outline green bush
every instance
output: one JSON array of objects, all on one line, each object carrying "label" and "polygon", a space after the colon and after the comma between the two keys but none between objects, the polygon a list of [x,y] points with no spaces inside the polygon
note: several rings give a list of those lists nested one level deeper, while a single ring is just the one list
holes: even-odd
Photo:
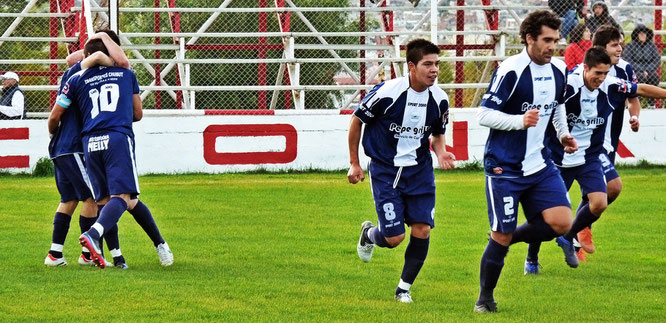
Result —
[{"label": "green bush", "polygon": [[47,157],[41,157],[37,162],[33,171],[33,176],[43,177],[47,177],[54,176],[54,166],[52,161]]}]

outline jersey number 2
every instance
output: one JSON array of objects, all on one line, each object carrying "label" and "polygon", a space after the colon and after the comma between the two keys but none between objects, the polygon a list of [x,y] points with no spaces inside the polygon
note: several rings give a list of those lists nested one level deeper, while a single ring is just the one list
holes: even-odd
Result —
[{"label": "jersey number 2", "polygon": [[117,106],[119,97],[119,86],[116,84],[104,84],[99,92],[96,88],[89,91],[89,96],[92,102],[93,107],[91,111],[91,118],[93,119],[102,111],[112,112],[116,111]]}]

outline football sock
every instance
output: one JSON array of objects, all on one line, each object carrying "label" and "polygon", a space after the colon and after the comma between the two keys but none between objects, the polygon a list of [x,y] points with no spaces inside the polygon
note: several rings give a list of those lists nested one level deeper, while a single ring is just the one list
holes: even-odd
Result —
[{"label": "football sock", "polygon": [[135,220],[143,229],[150,238],[155,246],[165,242],[161,235],[159,230],[150,211],[146,205],[139,200],[136,205],[133,209],[128,211],[133,216]]},{"label": "football sock", "polygon": [[526,260],[529,261],[538,261],[538,255],[540,250],[541,242],[534,242],[528,244],[528,250]]},{"label": "football sock", "polygon": [[118,197],[112,197],[106,205],[105,205],[100,213],[100,215],[96,222],[88,232],[91,238],[99,241],[101,236],[108,230],[115,226],[122,215],[127,209],[127,204],[122,198]]},{"label": "football sock", "polygon": [[372,227],[367,230],[367,236],[370,241],[374,244],[380,247],[391,248],[392,248],[392,246],[388,244],[384,236],[380,231],[378,227]]},{"label": "football sock", "polygon": [[589,208],[589,204],[586,205],[578,211],[575,219],[574,219],[571,230],[567,233],[563,237],[569,241],[572,241],[575,236],[576,238],[576,234],[600,218],[591,213]]},{"label": "football sock", "polygon": [[[404,293],[409,291],[409,288],[405,289],[400,288],[400,285],[397,288],[396,286],[395,295],[401,294],[399,293]],[[400,284],[405,284],[407,283],[404,283],[401,279]],[[411,284],[407,284],[408,285],[411,287]]]},{"label": "football sock", "polygon": [[405,260],[401,276],[400,282],[402,286],[399,283],[398,287],[404,290],[409,290],[409,288],[414,282],[423,265],[428,253],[429,245],[429,237],[424,239],[418,238],[414,236],[410,236],[410,240],[404,255]]},{"label": "football sock", "polygon": [[70,226],[71,216],[60,212],[56,212],[54,218],[53,224],[52,243],[49,253],[56,258],[63,258],[62,252],[64,243]]},{"label": "football sock", "polygon": [[[98,217],[91,218],[80,216],[79,219],[79,223],[81,231],[81,233],[88,231],[95,222],[97,218]],[[82,254],[83,254],[85,258],[90,259],[90,252],[85,248],[83,248]],[[100,207],[101,209],[101,206],[97,206]]]},{"label": "football sock", "polygon": [[542,217],[538,217],[530,223],[526,222],[519,226],[514,232],[512,236],[511,244],[519,242],[525,242],[529,243],[536,242],[547,241],[551,240],[557,236],[554,230],[546,223]]},{"label": "football sock", "polygon": [[480,291],[479,298],[476,305],[480,305],[494,300],[493,293],[502,270],[504,263],[504,259],[508,252],[509,248],[502,245],[490,238],[481,260],[480,271]]},{"label": "football sock", "polygon": [[103,237],[107,244],[109,250],[114,258],[119,255],[121,255],[119,242],[118,231],[118,226],[116,225],[110,229],[105,232]]}]

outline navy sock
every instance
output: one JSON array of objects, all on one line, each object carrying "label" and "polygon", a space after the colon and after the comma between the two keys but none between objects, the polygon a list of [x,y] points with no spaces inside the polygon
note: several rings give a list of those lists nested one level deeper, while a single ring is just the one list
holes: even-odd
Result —
[{"label": "navy sock", "polygon": [[576,237],[577,233],[584,229],[585,227],[589,226],[600,218],[591,213],[589,208],[589,204],[587,204],[578,211],[575,218],[570,231],[564,235],[564,238],[570,241]]},{"label": "navy sock", "polygon": [[[127,209],[127,204],[122,198],[118,197],[112,197],[109,201],[103,208],[98,219],[95,223],[101,225],[104,231],[103,234],[117,224],[118,221],[122,215]],[[93,229],[87,231],[91,238],[99,241],[101,236],[97,230],[91,230]]]},{"label": "navy sock", "polygon": [[380,247],[390,248],[394,248],[390,245],[389,245],[384,236],[380,231],[378,227],[371,227],[367,232],[368,239],[374,244]]},{"label": "navy sock", "polygon": [[[578,214],[583,207],[589,204],[589,201],[586,195],[584,195],[576,211],[576,214]],[[608,205],[610,205],[614,199],[612,201],[609,197],[608,199]],[[591,224],[587,226],[591,229],[592,225]]]},{"label": "navy sock", "polygon": [[155,246],[165,242],[161,235],[159,230],[150,211],[146,205],[139,200],[136,205],[132,210],[129,210],[129,213],[132,214],[135,220],[143,229],[150,238]]},{"label": "navy sock", "polygon": [[524,223],[517,228],[514,232],[512,237],[511,244],[519,242],[526,242],[530,243],[535,242],[547,241],[551,240],[557,236],[554,230],[544,221],[542,217],[536,217],[536,219],[529,223]]},{"label": "navy sock", "polygon": [[479,298],[477,302],[478,305],[488,303],[486,302],[494,301],[493,292],[496,286],[504,264],[504,259],[508,252],[509,248],[501,245],[492,239],[490,239],[481,259],[480,272],[480,291]]},{"label": "navy sock", "polygon": [[428,253],[429,245],[429,237],[424,239],[418,238],[414,236],[410,236],[410,240],[405,252],[405,261],[401,276],[402,281],[410,285],[414,282],[423,265]]},{"label": "navy sock", "polygon": [[[70,226],[71,216],[60,212],[56,212],[54,218],[53,225],[52,242],[52,246],[49,252],[53,257],[58,258],[62,258],[62,247],[64,244]],[[53,250],[58,249],[60,250]]]},{"label": "navy sock", "polygon": [[534,242],[528,244],[528,249],[527,256],[526,260],[531,261],[538,261],[538,255],[540,250],[541,242]]},{"label": "navy sock", "polygon": [[120,250],[120,247],[118,233],[118,226],[116,225],[104,233],[103,237],[107,244],[109,250],[111,251],[115,249]]}]

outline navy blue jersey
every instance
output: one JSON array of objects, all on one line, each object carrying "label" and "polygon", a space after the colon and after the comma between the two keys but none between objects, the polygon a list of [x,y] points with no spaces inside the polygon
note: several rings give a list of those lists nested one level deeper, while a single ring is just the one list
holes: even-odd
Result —
[{"label": "navy blue jersey", "polygon": [[[619,143],[619,137],[621,132],[624,119],[624,103],[623,101],[621,108],[619,107],[615,110],[608,121],[610,126],[606,128],[604,147],[606,153],[609,154],[617,150],[617,147]],[[608,75],[617,77],[626,81],[637,84],[638,80],[631,65],[626,61],[624,59],[620,58],[619,62],[611,67]],[[626,98],[633,98],[637,97],[637,93],[627,94]]]},{"label": "navy blue jersey", "polygon": [[539,109],[539,120],[536,126],[520,130],[504,130],[490,129],[484,153],[484,166],[486,174],[502,176],[527,176],[535,173],[552,163],[550,159],[550,150],[544,142],[547,126],[550,122],[554,109],[564,102],[564,98],[566,78],[566,64],[560,60],[553,58],[549,64],[539,65],[532,62],[526,50],[519,54],[511,56],[499,65],[495,72],[488,89],[481,102],[481,106],[490,109],[494,109],[510,115],[521,115],[530,110]]},{"label": "navy blue jersey", "polygon": [[111,67],[98,66],[78,72],[69,78],[56,103],[67,109],[71,104],[76,104],[80,109],[83,122],[81,135],[84,136],[88,134],[105,131],[116,131],[133,137],[132,125],[133,119],[133,94],[139,93],[138,81],[133,71],[118,67]]},{"label": "navy blue jersey", "polygon": [[443,135],[448,121],[449,106],[448,97],[445,92],[435,85],[428,87],[424,92],[417,92],[410,88],[408,77],[402,77],[378,84],[367,95],[354,113],[365,125],[363,136],[363,147],[367,156],[384,164],[398,167],[405,166],[412,166],[425,163],[432,165],[429,140],[430,134]]},{"label": "navy blue jersey", "polygon": [[591,91],[584,85],[583,68],[577,68],[569,77],[567,83],[566,113],[569,131],[578,144],[578,150],[572,154],[564,153],[564,149],[557,138],[550,136],[550,146],[553,160],[558,166],[567,167],[574,167],[593,162],[598,162],[599,154],[603,152],[603,148],[605,131],[608,126],[609,120],[614,110],[624,108],[625,97],[636,93],[637,85],[609,75],[598,89]]},{"label": "navy blue jersey", "polygon": [[[58,127],[49,144],[49,153],[51,159],[63,155],[83,152],[82,147],[80,134],[82,125],[81,124],[80,112],[78,108],[68,109],[62,114],[59,127]],[[61,79],[58,95],[60,95],[64,86],[69,78],[81,70],[81,62],[78,62],[67,70],[64,73]]]}]

